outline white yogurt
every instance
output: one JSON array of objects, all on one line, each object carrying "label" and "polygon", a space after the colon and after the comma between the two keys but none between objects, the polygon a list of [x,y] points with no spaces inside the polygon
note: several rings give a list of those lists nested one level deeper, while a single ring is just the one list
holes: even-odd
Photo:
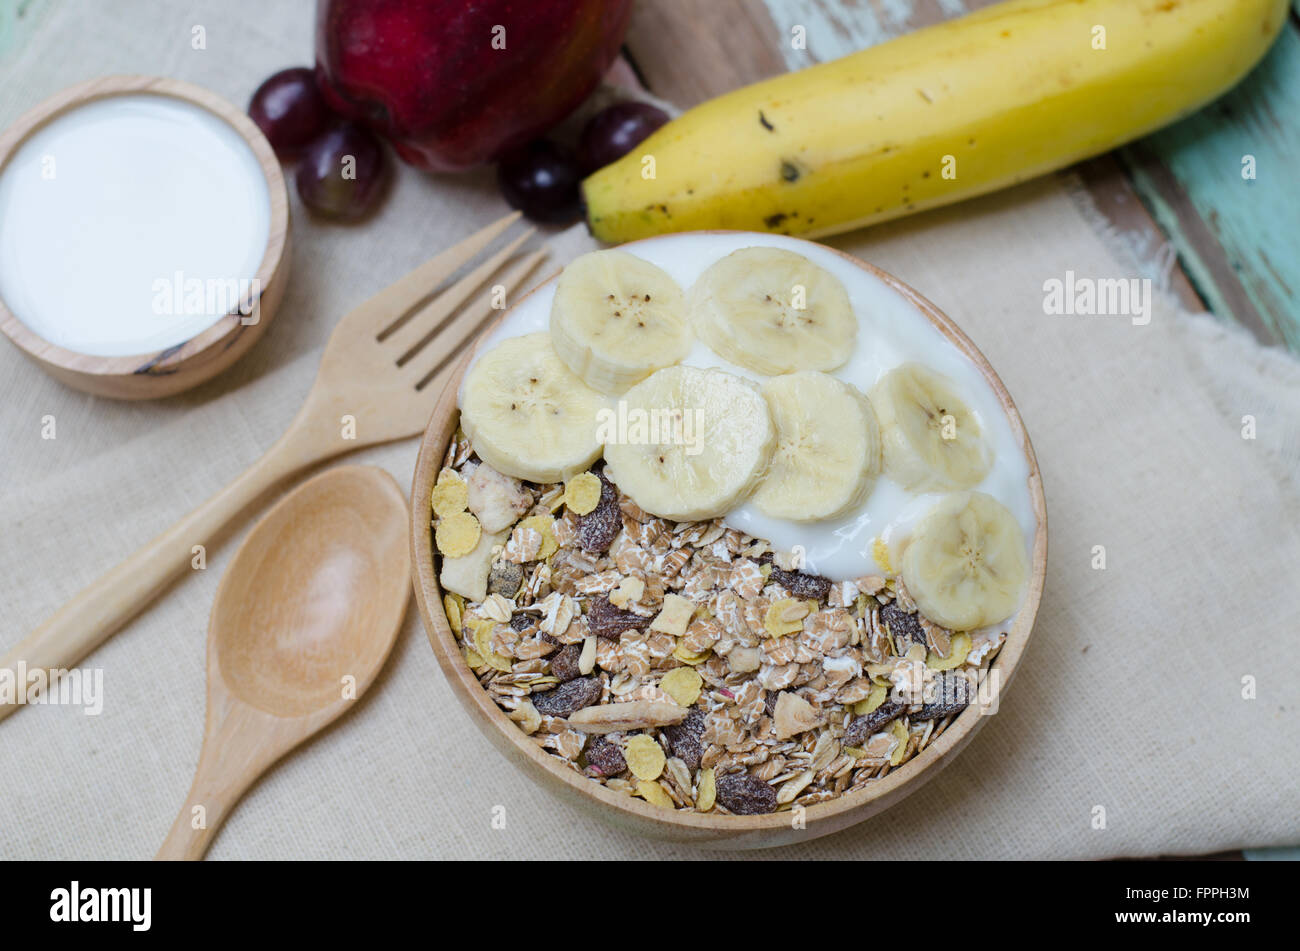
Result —
[{"label": "white yogurt", "polygon": [[[763,245],[781,247],[802,254],[841,280],[860,323],[856,350],[849,362],[831,374],[865,392],[888,370],[908,360],[922,363],[951,378],[992,442],[995,458],[989,475],[975,488],[998,499],[1013,513],[1021,527],[1029,560],[1036,524],[1028,483],[1029,465],[995,392],[976,366],[904,297],[862,268],[825,247],[785,236],[750,233],[707,235],[666,235],[620,248],[662,268],[686,290],[714,262],[739,248]],[[938,494],[910,492],[882,474],[862,506],[846,516],[822,522],[795,522],[766,516],[747,503],[725,516],[726,524],[770,542],[776,550],[789,551],[800,545],[805,551],[805,569],[838,581],[885,571],[872,554],[875,538],[883,539],[896,565],[900,545],[916,522],[942,497]],[[554,281],[522,301],[476,349],[480,355],[505,338],[548,329]],[[763,376],[728,363],[699,341],[684,363],[701,367],[717,367],[760,382]]]},{"label": "white yogurt", "polygon": [[210,326],[240,303],[235,288],[250,288],[266,248],[270,225],[270,190],[253,151],[232,125],[192,103],[161,95],[131,94],[96,100],[57,117],[32,133],[0,172],[0,297],[20,321],[47,341],[75,352],[103,356],[146,354],[184,343]]}]

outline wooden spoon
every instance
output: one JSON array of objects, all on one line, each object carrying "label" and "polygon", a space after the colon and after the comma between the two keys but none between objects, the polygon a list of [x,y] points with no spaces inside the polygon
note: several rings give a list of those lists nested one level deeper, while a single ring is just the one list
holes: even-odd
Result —
[{"label": "wooden spoon", "polygon": [[404,495],[388,472],[371,466],[342,466],[315,476],[280,501],[249,533],[220,582],[210,620],[207,648],[207,711],[202,749],[191,789],[156,859],[199,859],[239,798],[272,763],[351,708],[374,680],[390,652],[403,620],[411,592],[407,507]]}]

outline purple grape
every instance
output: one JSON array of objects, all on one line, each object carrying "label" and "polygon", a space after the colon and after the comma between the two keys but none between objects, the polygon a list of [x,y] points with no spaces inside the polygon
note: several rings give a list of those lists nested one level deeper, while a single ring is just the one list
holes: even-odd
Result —
[{"label": "purple grape", "polygon": [[249,115],[267,138],[278,155],[292,154],[321,134],[332,119],[332,114],[316,85],[314,71],[309,68],[302,67],[282,70],[267,78],[254,93],[248,109]]},{"label": "purple grape", "polygon": [[576,162],[569,152],[549,141],[538,140],[506,156],[497,167],[498,186],[510,207],[521,211],[529,218],[539,222],[562,224],[578,218],[581,213],[579,186],[581,175]]},{"label": "purple grape", "polygon": [[347,121],[337,121],[307,145],[301,157],[296,173],[297,190],[304,204],[314,212],[331,218],[354,219],[364,216],[373,206],[383,191],[389,173],[382,145],[373,133],[364,127]]},{"label": "purple grape", "polygon": [[651,134],[669,121],[669,116],[662,110],[648,103],[629,101],[615,104],[599,112],[588,121],[581,134],[577,152],[580,164],[586,175],[608,165],[627,154]]}]

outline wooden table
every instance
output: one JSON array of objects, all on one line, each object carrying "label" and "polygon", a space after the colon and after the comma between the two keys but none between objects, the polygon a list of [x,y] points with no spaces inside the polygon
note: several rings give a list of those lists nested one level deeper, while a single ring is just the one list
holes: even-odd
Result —
[{"label": "wooden table", "polygon": [[[1300,0],[1293,0],[1293,14],[1267,58],[1239,85],[1210,106],[1180,122],[1128,146],[1060,174],[1077,173],[1103,217],[1140,263],[1142,275],[1167,286],[1189,310],[1207,309],[1222,320],[1243,325],[1262,342],[1300,352],[1300,110]],[[641,85],[682,109],[747,83],[831,59],[991,3],[996,0],[639,0],[626,44],[626,56]],[[1244,155],[1254,155],[1258,178],[1246,181],[1240,173]],[[796,24],[805,28],[807,50],[793,49],[789,38]],[[1243,852],[1202,856],[1208,860],[1242,860]]]},{"label": "wooden table", "polygon": [[[1300,0],[1293,0],[1293,15],[1269,55],[1238,87],[1199,113],[1127,147],[1074,168],[1107,222],[1141,262],[1144,276],[1163,281],[1184,304],[1248,328],[1260,341],[1300,353],[1300,174]],[[639,0],[626,44],[627,78],[682,109],[751,81],[838,57],[908,31],[990,4],[995,0]],[[0,3],[0,54],[17,45],[37,26],[53,0],[6,0]],[[790,29],[797,24],[806,28],[807,50],[791,49]],[[1240,164],[1246,154],[1256,157],[1257,180],[1243,181]],[[1205,859],[1242,859],[1242,852],[1205,855]]]},{"label": "wooden table", "polygon": [[[1237,88],[1195,115],[1120,150],[1085,163],[1076,168],[1100,212],[1141,262],[1143,276],[1164,282],[1189,309],[1208,309],[1222,320],[1241,324],[1267,345],[1281,344],[1300,355],[1300,140],[1300,0],[1293,0],[1293,15],[1269,55]],[[628,58],[643,84],[658,96],[683,108],[752,81],[841,56],[906,32],[995,2],[991,0],[639,0],[627,42]],[[791,49],[791,29],[798,24],[806,29],[807,50]],[[1258,178],[1245,181],[1240,173],[1244,155],[1254,155]]]}]

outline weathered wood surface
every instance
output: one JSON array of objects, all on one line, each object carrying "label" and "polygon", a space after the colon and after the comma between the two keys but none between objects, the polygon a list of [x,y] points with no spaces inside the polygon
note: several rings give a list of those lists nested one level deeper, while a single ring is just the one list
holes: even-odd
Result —
[{"label": "weathered wood surface", "polygon": [[[1300,354],[1300,189],[1287,184],[1300,152],[1300,30],[1294,17],[1269,57],[1245,82],[1215,105],[1135,145],[1075,167],[1099,211],[1139,262],[1143,275],[1167,281],[1172,292],[1189,308],[1209,307],[1220,318],[1247,326],[1263,343],[1284,343]],[[840,56],[928,24],[990,4],[988,0],[640,0],[627,45],[641,78],[655,94],[684,107],[751,81]],[[1241,178],[1242,158],[1254,154],[1258,178],[1251,182]],[[803,26],[808,48],[796,50],[790,40],[793,26]]]}]

